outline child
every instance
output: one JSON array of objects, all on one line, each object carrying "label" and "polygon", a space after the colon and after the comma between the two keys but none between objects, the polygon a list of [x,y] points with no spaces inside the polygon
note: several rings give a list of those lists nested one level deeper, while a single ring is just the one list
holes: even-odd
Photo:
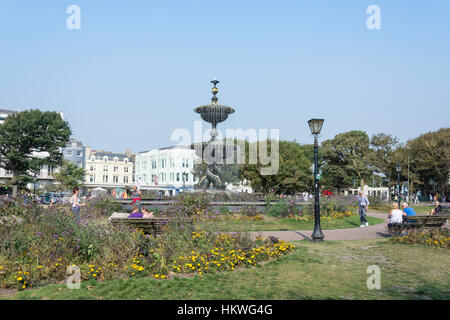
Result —
[{"label": "child", "polygon": [[73,194],[71,198],[70,197],[70,202],[72,205],[72,212],[78,222],[80,219],[79,211],[80,207],[80,206],[84,206],[87,204],[81,204],[80,205],[78,196],[79,190],[77,187],[73,189]]}]

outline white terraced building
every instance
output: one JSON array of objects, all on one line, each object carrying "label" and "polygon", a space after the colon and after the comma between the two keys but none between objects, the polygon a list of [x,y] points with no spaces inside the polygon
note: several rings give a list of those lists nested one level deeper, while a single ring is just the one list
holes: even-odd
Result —
[{"label": "white terraced building", "polygon": [[[164,148],[154,149],[137,154],[135,161],[135,180],[140,189],[149,190],[166,190],[170,191],[175,190],[175,193],[181,190],[192,189],[199,180],[191,173],[194,167],[195,151],[189,147],[179,146],[173,146]],[[166,192],[166,194],[174,194],[174,192]]]},{"label": "white terraced building", "polygon": [[85,179],[85,186],[89,189],[100,187],[110,191],[114,188],[130,188],[134,186],[133,173],[133,167],[132,156],[130,152],[124,153],[111,153],[113,152],[91,150],[87,145],[85,148],[85,168],[86,172]]}]

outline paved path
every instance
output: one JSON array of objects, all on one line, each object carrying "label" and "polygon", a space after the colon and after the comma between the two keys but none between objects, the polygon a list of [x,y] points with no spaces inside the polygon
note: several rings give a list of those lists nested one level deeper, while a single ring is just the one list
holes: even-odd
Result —
[{"label": "paved path", "polygon": [[[354,240],[365,239],[382,238],[388,236],[388,235],[385,229],[387,221],[388,221],[387,214],[377,213],[370,213],[369,211],[368,215],[372,217],[384,219],[385,223],[375,225],[362,228],[358,227],[346,229],[323,230],[324,240]],[[265,238],[271,236],[277,237],[278,239],[287,241],[300,240],[305,240],[303,239],[311,240],[311,237],[313,230],[301,230],[299,231],[266,231],[252,232],[252,236],[255,237],[259,235]]]}]

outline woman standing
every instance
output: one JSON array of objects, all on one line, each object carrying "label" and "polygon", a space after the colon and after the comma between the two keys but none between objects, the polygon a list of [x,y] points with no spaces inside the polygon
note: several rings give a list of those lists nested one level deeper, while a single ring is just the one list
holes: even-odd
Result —
[{"label": "woman standing", "polygon": [[78,196],[79,190],[77,187],[73,189],[73,194],[71,198],[70,197],[70,202],[72,205],[72,212],[74,216],[77,221],[80,221],[80,217],[79,212],[80,206],[85,206],[85,204],[80,204]]},{"label": "woman standing", "polygon": [[138,187],[134,186],[132,192],[132,203],[134,203],[138,208],[140,212],[141,209],[141,192],[136,188]]}]

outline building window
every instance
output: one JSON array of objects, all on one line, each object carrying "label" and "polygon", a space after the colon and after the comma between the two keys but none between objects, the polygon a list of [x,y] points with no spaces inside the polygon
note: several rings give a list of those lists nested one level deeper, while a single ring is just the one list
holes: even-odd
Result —
[{"label": "building window", "polygon": [[108,172],[108,166],[104,166],[103,169],[104,172]]},{"label": "building window", "polygon": [[186,159],[186,168],[190,167],[189,166],[189,161],[190,160]]},{"label": "building window", "polygon": [[128,159],[126,157],[124,160],[125,163],[128,163]]},{"label": "building window", "polygon": [[95,156],[91,156],[91,161],[95,161]]},{"label": "building window", "polygon": [[116,165],[113,169],[114,172],[118,172],[118,168]]},{"label": "building window", "polygon": [[128,176],[124,176],[124,181],[122,182],[126,183],[130,182],[128,180]]},{"label": "building window", "polygon": [[82,157],[82,151],[77,151],[77,157]]},{"label": "building window", "polygon": [[95,175],[90,175],[90,179],[88,180],[92,183],[95,182]]},{"label": "building window", "polygon": [[72,156],[73,154],[72,150],[67,150],[66,153],[67,156]]},{"label": "building window", "polygon": [[118,176],[113,176],[113,183],[118,183],[119,179]]},{"label": "building window", "polygon": [[177,177],[176,180],[178,183],[180,180],[180,173],[178,172],[176,176]]},{"label": "building window", "polygon": [[106,157],[103,158],[105,163],[106,162],[108,161],[108,157],[104,156]]},{"label": "building window", "polygon": [[128,167],[124,167],[124,172],[126,173],[130,172],[128,170]]},{"label": "building window", "polygon": [[77,161],[78,166],[81,167],[82,166],[82,162],[81,161]]},{"label": "building window", "polygon": [[114,159],[115,164],[116,163],[118,162],[118,158],[116,156]]},{"label": "building window", "polygon": [[90,166],[90,171],[93,172],[95,170],[93,165]]},{"label": "building window", "polygon": [[103,175],[103,182],[106,183],[108,182],[108,175]]}]

